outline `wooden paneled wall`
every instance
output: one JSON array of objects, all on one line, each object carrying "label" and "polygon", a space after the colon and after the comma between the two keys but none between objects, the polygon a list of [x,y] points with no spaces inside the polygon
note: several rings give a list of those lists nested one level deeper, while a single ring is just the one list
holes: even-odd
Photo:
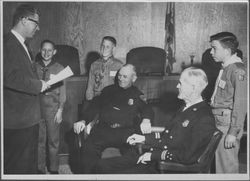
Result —
[{"label": "wooden paneled wall", "polygon": [[196,63],[201,62],[202,53],[208,48],[210,47],[209,41],[209,37],[214,34],[223,31],[229,31],[235,34],[240,42],[239,49],[243,51],[244,60],[247,61],[247,49],[248,51],[247,42],[247,3],[209,3],[185,3],[177,2],[175,8],[175,15],[176,45],[176,57],[177,63],[175,66],[175,71],[179,72],[182,61],[186,65],[190,65],[190,54],[194,54],[195,56],[194,62]]},{"label": "wooden paneled wall", "polygon": [[[35,37],[32,42],[33,52],[38,52],[41,40],[48,38],[53,40],[58,44],[66,44],[74,46],[79,50],[81,70],[82,74],[86,73],[85,64],[88,53],[99,51],[101,40],[103,36],[109,35],[114,36],[117,40],[118,44],[114,55],[124,61],[125,61],[126,55],[130,49],[141,46],[154,46],[163,48],[164,46],[165,26],[164,28],[166,3],[159,2],[155,3],[113,2],[42,2],[38,3],[33,3],[41,12],[40,23],[41,21],[40,32]],[[4,3],[4,33],[10,28],[11,14],[18,3]]]},{"label": "wooden paneled wall", "polygon": [[[40,26],[40,30],[32,41],[32,51],[37,54],[40,42],[44,39],[51,39],[58,44],[66,44],[74,46],[79,49],[81,72],[83,74],[87,73],[85,67],[88,55],[92,52],[98,52],[100,46],[101,38],[106,35],[110,35],[116,37],[118,44],[114,55],[125,62],[126,54],[130,49],[141,46],[154,46],[164,48],[165,32],[165,20],[166,2],[35,2],[31,3],[38,7],[41,13]],[[202,53],[209,47],[209,36],[220,31],[230,31],[236,34],[240,42],[240,49],[243,51],[244,59],[247,60],[247,3],[231,3],[227,2],[221,3],[209,2],[205,3],[195,2],[176,2],[175,9],[176,52],[176,62],[174,66],[174,72],[181,72],[180,66],[184,61],[187,66],[190,62],[190,54],[195,54],[195,62],[200,62]],[[3,2],[3,29],[5,34],[11,28],[12,14],[19,3],[15,2]]]}]

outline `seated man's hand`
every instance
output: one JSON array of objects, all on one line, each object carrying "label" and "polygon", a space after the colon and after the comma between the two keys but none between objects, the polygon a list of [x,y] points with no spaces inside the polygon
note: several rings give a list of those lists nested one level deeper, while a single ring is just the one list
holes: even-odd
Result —
[{"label": "seated man's hand", "polygon": [[127,144],[128,143],[131,145],[135,145],[137,143],[141,143],[145,141],[145,136],[136,134],[132,134],[134,135],[129,136],[127,140]]},{"label": "seated man's hand", "polygon": [[147,134],[151,133],[151,123],[149,119],[143,119],[141,124],[140,125],[141,131],[143,134]]},{"label": "seated man's hand", "polygon": [[145,162],[150,161],[151,161],[151,157],[152,153],[151,152],[147,152],[145,153],[139,157],[138,161],[137,162],[138,165],[141,161],[142,164],[148,164]]},{"label": "seated man's hand", "polygon": [[73,128],[74,128],[74,132],[78,134],[84,130],[85,126],[85,121],[83,120],[81,121],[77,121],[79,122],[74,123]]}]

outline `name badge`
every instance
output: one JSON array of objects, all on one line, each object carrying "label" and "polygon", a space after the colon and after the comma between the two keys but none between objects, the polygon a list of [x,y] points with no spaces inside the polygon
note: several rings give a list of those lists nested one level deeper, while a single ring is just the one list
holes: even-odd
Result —
[{"label": "name badge", "polygon": [[226,84],[226,82],[222,80],[220,80],[219,85],[220,88],[224,89]]},{"label": "name badge", "polygon": [[50,79],[54,79],[52,78],[55,77],[55,74],[50,74]]},{"label": "name badge", "polygon": [[118,71],[110,71],[110,74],[108,74],[112,77],[116,77],[115,76],[117,72]]}]

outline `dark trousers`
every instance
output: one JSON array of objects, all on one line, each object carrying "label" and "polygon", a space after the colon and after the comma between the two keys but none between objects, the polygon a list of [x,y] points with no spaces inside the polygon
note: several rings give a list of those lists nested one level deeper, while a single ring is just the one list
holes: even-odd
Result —
[{"label": "dark trousers", "polygon": [[31,127],[20,129],[4,129],[4,174],[33,174],[37,173],[38,141],[38,129],[39,127],[37,123],[36,125],[35,125]]},{"label": "dark trousers", "polygon": [[95,173],[94,172],[94,168],[97,162],[101,159],[101,155],[105,148],[112,147],[114,147],[119,148],[123,150],[123,152],[128,145],[126,144],[126,140],[133,132],[134,134],[134,129],[116,128],[103,127],[101,126],[96,125],[91,131],[90,135],[87,138],[82,144],[81,155],[81,163],[82,173],[87,174]]},{"label": "dark trousers", "polygon": [[137,164],[138,159],[140,155],[137,152],[136,148],[132,149],[127,152],[123,155],[118,157],[108,158],[99,160],[97,164],[96,163],[95,172],[97,174],[155,174],[159,173],[156,169],[155,163],[149,162],[151,163],[146,164],[142,164],[142,163]]}]

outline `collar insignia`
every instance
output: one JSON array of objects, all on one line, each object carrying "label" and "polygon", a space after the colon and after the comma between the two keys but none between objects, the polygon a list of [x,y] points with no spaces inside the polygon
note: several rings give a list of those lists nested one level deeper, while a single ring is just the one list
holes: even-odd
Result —
[{"label": "collar insignia", "polygon": [[134,100],[133,99],[129,99],[128,101],[128,105],[133,105],[134,104]]},{"label": "collar insignia", "polygon": [[187,127],[189,123],[189,120],[185,120],[182,124],[183,127]]}]

